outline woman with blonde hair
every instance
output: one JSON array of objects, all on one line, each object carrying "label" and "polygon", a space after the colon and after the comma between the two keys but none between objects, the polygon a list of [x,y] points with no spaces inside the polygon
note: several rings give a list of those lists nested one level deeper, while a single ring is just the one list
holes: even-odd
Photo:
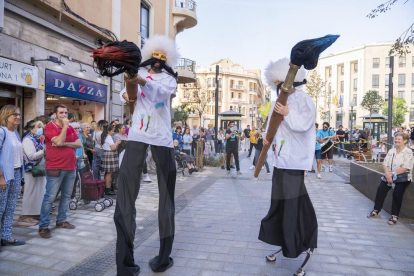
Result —
[{"label": "woman with blonde hair", "polygon": [[379,216],[385,199],[390,189],[393,188],[393,196],[391,214],[392,215],[388,223],[392,225],[397,223],[398,218],[402,204],[403,196],[406,189],[411,182],[412,178],[412,170],[414,162],[413,154],[411,150],[405,146],[409,141],[409,136],[407,133],[399,132],[394,137],[395,148],[390,149],[383,162],[384,175],[378,188],[377,191],[374,208],[366,217],[370,218]]},{"label": "woman with blonde hair", "polygon": [[40,212],[42,203],[42,199],[46,190],[46,175],[33,175],[32,171],[35,166],[45,166],[45,154],[46,146],[44,141],[42,138],[44,131],[44,126],[42,122],[37,120],[30,120],[26,125],[24,129],[29,132],[23,137],[23,161],[25,173],[24,175],[25,181],[25,195],[22,201],[22,208],[21,215],[18,220],[18,226],[33,226],[38,224],[40,219]]},{"label": "woman with blonde hair", "polygon": [[20,192],[22,178],[24,173],[23,164],[23,153],[22,144],[18,133],[16,129],[20,123],[21,117],[20,109],[16,106],[10,105],[5,105],[0,111],[0,211],[1,231],[1,246],[10,245],[17,246],[26,244],[24,241],[19,241],[12,238],[12,226],[14,213],[18,196]]}]

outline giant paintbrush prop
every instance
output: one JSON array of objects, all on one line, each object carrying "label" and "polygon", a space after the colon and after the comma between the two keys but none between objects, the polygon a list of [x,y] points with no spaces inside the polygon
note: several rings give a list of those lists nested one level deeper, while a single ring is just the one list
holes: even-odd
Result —
[{"label": "giant paintbrush prop", "polygon": [[[318,61],[319,55],[336,41],[339,36],[337,35],[327,35],[327,36],[319,38],[301,41],[292,48],[290,59],[290,67],[284,82],[281,87],[282,94],[281,92],[276,101],[285,106],[289,96],[294,90],[293,84],[297,73],[301,66],[308,70],[316,68]],[[267,154],[278,128],[282,121],[283,116],[272,110],[271,117],[269,114],[269,125],[266,137],[268,143],[264,145],[255,169],[254,178],[258,177],[267,155]]]}]

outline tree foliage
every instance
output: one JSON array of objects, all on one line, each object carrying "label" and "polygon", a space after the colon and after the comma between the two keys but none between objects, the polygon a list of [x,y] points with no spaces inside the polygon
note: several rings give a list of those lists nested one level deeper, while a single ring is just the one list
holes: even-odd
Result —
[{"label": "tree foliage", "polygon": [[[192,108],[188,103],[184,103],[180,105],[173,108],[174,112],[174,115],[173,122],[182,121],[184,126],[187,121],[189,116],[189,114],[193,112]],[[179,112],[179,108],[181,108],[181,112]]]},{"label": "tree foliage", "polygon": [[384,105],[384,101],[378,91],[374,90],[369,90],[364,96],[362,101],[361,103],[361,107],[366,110],[369,111],[371,117],[374,112],[379,112],[383,106]]},{"label": "tree foliage", "polygon": [[[406,55],[406,54],[410,53],[409,46],[410,45],[414,45],[414,22],[408,29],[403,32],[401,36],[397,39],[395,43],[392,47],[389,53],[390,56],[394,54],[396,54],[400,56]],[[372,19],[379,16],[379,14],[384,13],[390,10],[393,5],[400,0],[390,0],[378,6],[367,15],[368,18]],[[407,4],[406,3],[411,0],[403,0],[404,4]]]},{"label": "tree foliage", "polygon": [[308,81],[306,85],[305,86],[307,91],[310,96],[314,101],[315,105],[315,109],[317,112],[318,108],[318,103],[320,98],[324,96],[324,90],[326,83],[322,79],[319,74],[317,74],[316,70],[313,70],[308,79]]},{"label": "tree foliage", "polygon": [[[392,119],[392,125],[395,126],[401,126],[405,121],[405,116],[408,112],[409,111],[407,106],[406,103],[405,99],[400,98],[396,97],[393,97]],[[382,110],[382,114],[388,116],[388,102],[386,102]]]},{"label": "tree foliage", "polygon": [[260,114],[262,118],[265,118],[269,116],[271,111],[272,106],[272,102],[268,102],[264,104],[259,107]]},{"label": "tree foliage", "polygon": [[202,117],[207,111],[207,109],[210,103],[214,100],[214,93],[212,93],[213,95],[209,95],[208,90],[208,85],[207,78],[204,83],[203,83],[199,86],[197,86],[194,92],[194,101],[191,105],[192,108],[195,114],[197,114],[200,120],[200,124],[202,124]]}]

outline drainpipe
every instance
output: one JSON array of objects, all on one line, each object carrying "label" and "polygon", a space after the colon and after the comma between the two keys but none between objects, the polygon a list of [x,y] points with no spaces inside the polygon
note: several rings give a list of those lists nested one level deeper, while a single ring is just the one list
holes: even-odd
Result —
[{"label": "drainpipe", "polygon": [[4,25],[4,0],[0,0],[0,33],[2,33]]}]

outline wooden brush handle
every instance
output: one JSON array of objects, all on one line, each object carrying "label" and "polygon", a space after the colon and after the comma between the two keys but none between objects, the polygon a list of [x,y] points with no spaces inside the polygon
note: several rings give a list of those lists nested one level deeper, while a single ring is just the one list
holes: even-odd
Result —
[{"label": "wooden brush handle", "polygon": [[126,84],[126,91],[130,100],[134,100],[134,102],[129,102],[130,112],[131,116],[133,114],[135,107],[136,102],[138,95],[138,82],[136,81],[138,76],[138,75],[133,76],[135,77],[129,78],[127,76],[125,80]]}]

